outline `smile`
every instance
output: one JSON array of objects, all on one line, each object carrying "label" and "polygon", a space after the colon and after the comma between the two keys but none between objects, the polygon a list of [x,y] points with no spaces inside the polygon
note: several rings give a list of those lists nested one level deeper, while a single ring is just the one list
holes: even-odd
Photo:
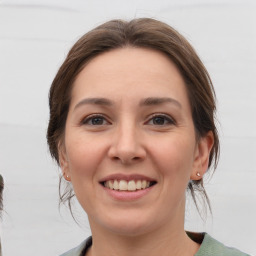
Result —
[{"label": "smile", "polygon": [[128,180],[130,181],[124,180],[109,180],[102,183],[101,183],[103,186],[112,190],[121,191],[132,191],[143,190],[152,186],[157,183],[153,181],[141,180]]}]

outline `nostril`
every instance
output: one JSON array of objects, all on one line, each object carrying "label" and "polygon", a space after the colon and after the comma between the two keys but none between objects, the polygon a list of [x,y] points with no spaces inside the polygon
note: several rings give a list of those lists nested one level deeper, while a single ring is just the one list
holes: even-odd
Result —
[{"label": "nostril", "polygon": [[114,156],[113,155],[112,160],[117,161],[119,161],[124,164],[127,164],[139,161],[143,158],[137,156],[133,157],[125,156],[122,157]]}]

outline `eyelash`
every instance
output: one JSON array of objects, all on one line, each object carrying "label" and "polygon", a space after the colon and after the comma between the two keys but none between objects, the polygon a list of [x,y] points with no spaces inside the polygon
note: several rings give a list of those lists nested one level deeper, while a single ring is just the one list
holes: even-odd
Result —
[{"label": "eyelash", "polygon": [[172,125],[176,125],[176,121],[168,115],[164,114],[154,114],[151,116],[150,117],[146,123],[150,123],[148,122],[153,121],[154,118],[163,118],[165,122],[166,120],[167,122],[168,123],[160,124],[150,124],[152,125],[161,126]]},{"label": "eyelash", "polygon": [[82,125],[87,125],[98,126],[105,125],[103,124],[90,124],[88,123],[94,119],[99,118],[97,119],[102,119],[103,122],[107,122],[108,124],[111,122],[108,122],[105,116],[100,114],[91,114],[93,115],[89,115],[88,117],[82,119],[81,122]]},{"label": "eyelash", "polygon": [[[152,114],[145,123],[146,124],[158,126],[175,125],[176,125],[176,121],[168,115],[164,114]],[[81,123],[81,125],[101,126],[103,125],[110,124],[111,124],[106,118],[104,115],[98,114],[92,114],[87,117],[82,119],[80,123]],[[154,118],[160,118],[160,120],[164,121],[164,124],[156,124],[154,123],[150,124],[151,120],[152,121],[154,122]],[[97,118],[101,120],[103,123],[98,124],[88,123],[93,121],[93,119],[97,119]]]}]

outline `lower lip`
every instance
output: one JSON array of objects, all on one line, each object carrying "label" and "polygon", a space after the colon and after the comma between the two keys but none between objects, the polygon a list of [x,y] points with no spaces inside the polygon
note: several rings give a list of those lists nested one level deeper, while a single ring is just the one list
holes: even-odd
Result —
[{"label": "lower lip", "polygon": [[106,192],[112,197],[117,200],[126,201],[130,201],[138,199],[146,195],[151,191],[154,186],[152,186],[150,187],[145,189],[133,191],[122,191],[114,190],[104,187],[103,187]]}]

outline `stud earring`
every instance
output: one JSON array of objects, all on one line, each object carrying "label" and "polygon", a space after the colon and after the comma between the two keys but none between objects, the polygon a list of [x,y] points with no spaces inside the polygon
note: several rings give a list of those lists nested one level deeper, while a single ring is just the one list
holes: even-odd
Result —
[{"label": "stud earring", "polygon": [[195,174],[199,177],[201,177],[201,174],[198,172]]}]

